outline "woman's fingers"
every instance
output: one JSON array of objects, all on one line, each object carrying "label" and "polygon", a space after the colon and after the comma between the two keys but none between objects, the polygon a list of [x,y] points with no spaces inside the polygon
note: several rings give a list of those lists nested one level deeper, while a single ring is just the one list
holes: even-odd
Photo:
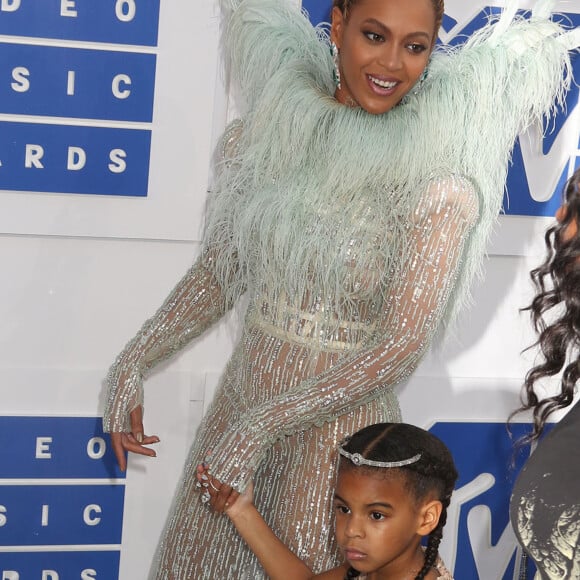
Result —
[{"label": "woman's fingers", "polygon": [[144,434],[143,421],[143,409],[141,405],[138,405],[130,414],[130,418],[131,432],[135,438],[139,443],[143,443]]},{"label": "woman's fingers", "polygon": [[141,443],[133,433],[110,433],[113,450],[121,471],[125,471],[127,466],[126,452],[130,452],[151,457],[156,457],[156,451],[148,446],[159,442],[159,438],[155,436],[140,435]]},{"label": "woman's fingers", "polygon": [[122,433],[115,432],[110,434],[112,446],[114,452],[119,466],[122,472],[126,470],[126,460],[125,451],[122,442]]}]

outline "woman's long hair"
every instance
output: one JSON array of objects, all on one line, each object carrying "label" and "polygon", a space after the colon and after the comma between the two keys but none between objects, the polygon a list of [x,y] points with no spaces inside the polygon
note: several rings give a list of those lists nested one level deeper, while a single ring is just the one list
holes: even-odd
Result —
[{"label": "woman's long hair", "polygon": [[[580,376],[579,348],[580,344],[580,236],[576,230],[580,222],[580,168],[567,181],[564,191],[563,207],[558,221],[546,231],[545,238],[547,256],[544,262],[530,274],[537,293],[531,304],[522,310],[529,310],[534,328],[540,338],[530,347],[539,346],[543,361],[527,371],[522,396],[522,405],[510,415],[508,422],[518,413],[529,410],[533,410],[533,431],[522,439],[520,443],[532,443],[541,436],[548,418],[555,411],[569,406],[573,401],[576,384]],[[559,392],[553,396],[540,398],[535,390],[539,380],[557,375],[562,371],[562,375]],[[553,321],[548,321],[545,316],[549,311]]]},{"label": "woman's long hair", "polygon": [[[402,461],[420,453],[422,458],[411,464],[394,468],[363,466],[357,467],[346,458],[341,459],[341,469],[361,469],[380,472],[386,470],[397,471],[404,475],[406,484],[412,496],[417,502],[432,494],[442,503],[443,508],[437,526],[430,532],[425,553],[425,562],[414,580],[423,580],[436,563],[438,551],[447,517],[447,511],[458,474],[451,453],[443,442],[434,435],[418,427],[403,423],[380,423],[363,428],[351,437],[341,448],[352,454],[358,453],[365,459],[382,462]],[[348,571],[346,578],[353,579],[359,577],[359,572],[351,567]]]}]

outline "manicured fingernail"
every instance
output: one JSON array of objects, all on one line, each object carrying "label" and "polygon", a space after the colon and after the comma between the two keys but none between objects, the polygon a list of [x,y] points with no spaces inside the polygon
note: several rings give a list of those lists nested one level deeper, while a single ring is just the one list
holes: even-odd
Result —
[{"label": "manicured fingernail", "polygon": [[198,481],[196,484],[196,488],[201,488],[202,486],[200,482]]},{"label": "manicured fingernail", "polygon": [[204,483],[201,485],[205,488],[208,488],[209,486],[209,484],[208,483]]},{"label": "manicured fingernail", "polygon": [[202,480],[207,481],[209,479],[207,475],[206,474],[202,474],[201,477]]},{"label": "manicured fingernail", "polygon": [[139,443],[142,443],[143,441],[143,434],[139,432],[136,434],[136,438]]}]

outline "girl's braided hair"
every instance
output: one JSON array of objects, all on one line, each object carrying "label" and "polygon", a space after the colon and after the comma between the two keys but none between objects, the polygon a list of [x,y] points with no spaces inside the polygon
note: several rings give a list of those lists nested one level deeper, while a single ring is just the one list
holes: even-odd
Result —
[{"label": "girl's braided hair", "polygon": [[[373,473],[389,471],[389,473],[398,472],[404,476],[405,486],[416,501],[420,502],[430,495],[441,502],[443,507],[438,524],[429,535],[428,543],[425,552],[425,562],[414,580],[423,580],[435,564],[447,517],[447,511],[458,474],[451,453],[444,443],[434,435],[418,427],[403,423],[381,423],[366,427],[354,434],[341,448],[352,454],[358,453],[365,459],[382,462],[394,462],[408,459],[420,453],[421,457],[418,461],[401,467],[389,468],[363,465],[357,466],[347,459],[341,458],[340,469],[363,469]],[[346,577],[352,579],[359,577],[359,572],[350,567]]]},{"label": "girl's braided hair", "polygon": [[[435,13],[435,31],[438,31],[442,22],[443,17],[444,13],[444,0],[431,0]],[[356,4],[358,0],[333,0],[333,6],[339,8],[343,15],[346,20],[348,20],[350,9]]]},{"label": "girl's braided hair", "polygon": [[[510,415],[509,421],[518,413],[528,410],[533,410],[533,431],[521,440],[519,444],[530,443],[539,438],[550,415],[557,410],[567,407],[573,402],[575,386],[580,376],[580,235],[576,234],[568,239],[565,233],[569,226],[580,226],[580,167],[568,181],[564,189],[565,214],[562,220],[550,227],[545,234],[547,257],[539,267],[531,271],[530,275],[537,293],[530,306],[524,309],[530,311],[533,326],[540,338],[532,346],[539,345],[543,361],[530,369],[525,378],[521,407]],[[537,381],[558,375],[562,371],[560,390],[556,395],[544,398],[538,397],[535,388]],[[548,321],[544,315],[558,313]],[[562,310],[553,310],[558,305]]]}]

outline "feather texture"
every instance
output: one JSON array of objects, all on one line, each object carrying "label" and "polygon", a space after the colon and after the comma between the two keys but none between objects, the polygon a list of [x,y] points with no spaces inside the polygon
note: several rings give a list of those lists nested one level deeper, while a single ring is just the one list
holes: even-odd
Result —
[{"label": "feather texture", "polygon": [[[379,283],[388,290],[389,276],[406,261],[405,237],[411,215],[430,180],[452,174],[464,176],[475,185],[480,201],[480,218],[465,252],[460,275],[445,321],[450,322],[469,298],[468,286],[481,265],[489,235],[500,212],[509,160],[517,135],[533,123],[539,123],[560,104],[571,81],[570,49],[577,47],[578,38],[547,18],[549,5],[543,0],[530,20],[517,15],[512,1],[498,20],[477,32],[460,48],[436,50],[431,62],[429,77],[419,92],[407,96],[401,104],[380,117],[338,104],[333,98],[332,65],[327,38],[311,26],[299,9],[276,0],[241,0],[224,26],[227,57],[244,99],[244,126],[237,155],[220,174],[208,206],[206,247],[216,254],[220,279],[230,284],[230,296],[238,296],[241,284],[258,292],[257,280],[300,301],[310,294],[330,296],[343,307],[349,303],[349,278],[360,279],[378,267],[384,274]],[[342,220],[339,207],[350,203],[363,214],[371,209],[379,231]],[[356,260],[349,260],[349,242],[359,240]],[[233,284],[232,270],[242,273]]]}]

